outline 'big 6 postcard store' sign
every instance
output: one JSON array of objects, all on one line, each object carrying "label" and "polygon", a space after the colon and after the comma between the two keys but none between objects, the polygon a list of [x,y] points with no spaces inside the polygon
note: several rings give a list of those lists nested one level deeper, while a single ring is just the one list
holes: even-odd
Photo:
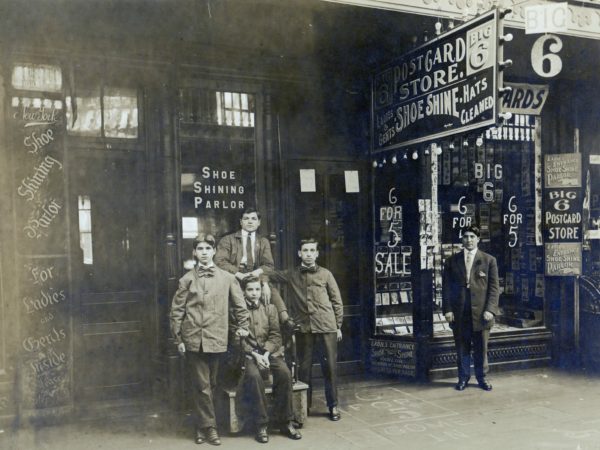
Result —
[{"label": "'big 6 postcard store' sign", "polygon": [[373,151],[385,150],[416,143],[494,124],[497,116],[497,99],[498,87],[497,70],[499,23],[497,10],[493,10],[409,52],[374,75],[372,85]]}]

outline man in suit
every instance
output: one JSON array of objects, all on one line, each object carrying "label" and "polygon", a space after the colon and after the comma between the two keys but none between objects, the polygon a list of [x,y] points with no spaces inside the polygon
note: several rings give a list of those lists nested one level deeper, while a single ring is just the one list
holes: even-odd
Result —
[{"label": "man in suit", "polygon": [[260,213],[255,208],[247,208],[242,213],[240,220],[241,229],[235,233],[227,235],[220,239],[215,256],[215,264],[222,269],[234,274],[240,283],[247,277],[261,278],[262,283],[263,295],[267,300],[271,299],[277,310],[280,323],[288,329],[293,329],[294,325],[289,317],[286,306],[277,289],[271,289],[268,283],[267,275],[274,270],[274,261],[269,241],[265,238],[258,235],[257,231],[261,223]]},{"label": "man in suit", "polygon": [[[227,351],[229,327],[236,336],[248,336],[249,315],[241,289],[235,277],[214,265],[215,241],[214,236],[207,234],[200,234],[193,242],[193,255],[197,262],[196,266],[180,278],[178,289],[173,297],[170,315],[170,328],[180,353],[184,355],[192,384],[192,397],[196,419],[196,435],[195,442],[199,444],[206,442],[213,445],[221,445],[217,429],[214,404],[214,392],[217,382],[220,358]],[[229,323],[230,316],[235,319]]]},{"label": "man in suit", "polygon": [[494,257],[478,249],[480,230],[475,225],[464,229],[462,235],[463,251],[448,258],[444,266],[443,281],[443,312],[453,331],[457,351],[458,381],[455,388],[460,391],[465,390],[470,378],[471,349],[472,350],[475,373],[479,386],[486,391],[492,390],[492,385],[485,379],[488,371],[487,346],[490,330],[493,325],[495,316],[498,312],[499,289],[497,261]]}]

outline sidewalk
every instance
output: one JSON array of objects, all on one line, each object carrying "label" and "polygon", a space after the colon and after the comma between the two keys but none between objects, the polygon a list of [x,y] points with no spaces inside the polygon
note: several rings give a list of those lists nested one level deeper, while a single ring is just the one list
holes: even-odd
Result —
[{"label": "sidewalk", "polygon": [[[338,450],[367,449],[446,450],[547,449],[600,450],[600,377],[566,373],[552,369],[536,369],[495,374],[489,378],[495,388],[488,393],[471,384],[463,393],[453,390],[455,379],[441,380],[426,385],[378,377],[361,380],[344,380],[340,389],[342,420],[334,423],[328,420],[322,390],[316,390],[311,415],[302,431],[303,439],[295,442],[273,432],[269,444],[259,444],[249,435],[222,436],[222,449],[319,449]],[[206,443],[199,446],[193,442],[193,428],[185,418],[151,415],[107,421],[87,421],[52,427],[22,429],[17,432],[4,429],[0,435],[0,449],[13,450],[47,449],[51,450],[116,449],[215,449]]]}]

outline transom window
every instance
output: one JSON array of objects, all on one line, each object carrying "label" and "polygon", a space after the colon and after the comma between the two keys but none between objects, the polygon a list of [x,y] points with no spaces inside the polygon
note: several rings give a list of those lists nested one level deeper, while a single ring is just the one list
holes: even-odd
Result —
[{"label": "transom window", "polygon": [[217,117],[219,125],[250,127],[254,127],[254,100],[252,94],[229,92],[216,92],[217,100]]},{"label": "transom window", "polygon": [[180,91],[181,118],[184,123],[206,125],[215,125],[231,127],[255,128],[255,98],[253,94],[240,92],[220,91],[198,88],[185,88]]},{"label": "transom window", "polygon": [[51,92],[61,92],[62,88],[62,72],[59,66],[40,64],[24,63],[13,66],[11,81],[13,88],[22,90]]},{"label": "transom window", "polygon": [[83,91],[73,98],[70,96],[66,96],[67,116],[67,129],[69,134],[79,136],[117,138],[132,139],[138,138],[138,114],[137,93],[135,89],[126,88],[102,87]]}]

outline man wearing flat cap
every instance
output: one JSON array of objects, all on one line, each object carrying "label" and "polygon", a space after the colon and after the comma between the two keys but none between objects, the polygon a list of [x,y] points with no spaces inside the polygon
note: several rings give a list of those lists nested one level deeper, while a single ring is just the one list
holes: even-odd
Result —
[{"label": "man wearing flat cap", "polygon": [[454,389],[462,391],[467,387],[470,377],[471,352],[472,350],[475,374],[479,387],[487,391],[492,390],[492,386],[485,377],[488,371],[487,348],[489,334],[494,322],[494,318],[498,311],[499,291],[498,270],[496,258],[478,249],[480,234],[479,227],[471,226],[462,230],[463,250],[447,259],[444,266],[443,279],[443,312],[453,331],[457,353],[458,381]]}]

